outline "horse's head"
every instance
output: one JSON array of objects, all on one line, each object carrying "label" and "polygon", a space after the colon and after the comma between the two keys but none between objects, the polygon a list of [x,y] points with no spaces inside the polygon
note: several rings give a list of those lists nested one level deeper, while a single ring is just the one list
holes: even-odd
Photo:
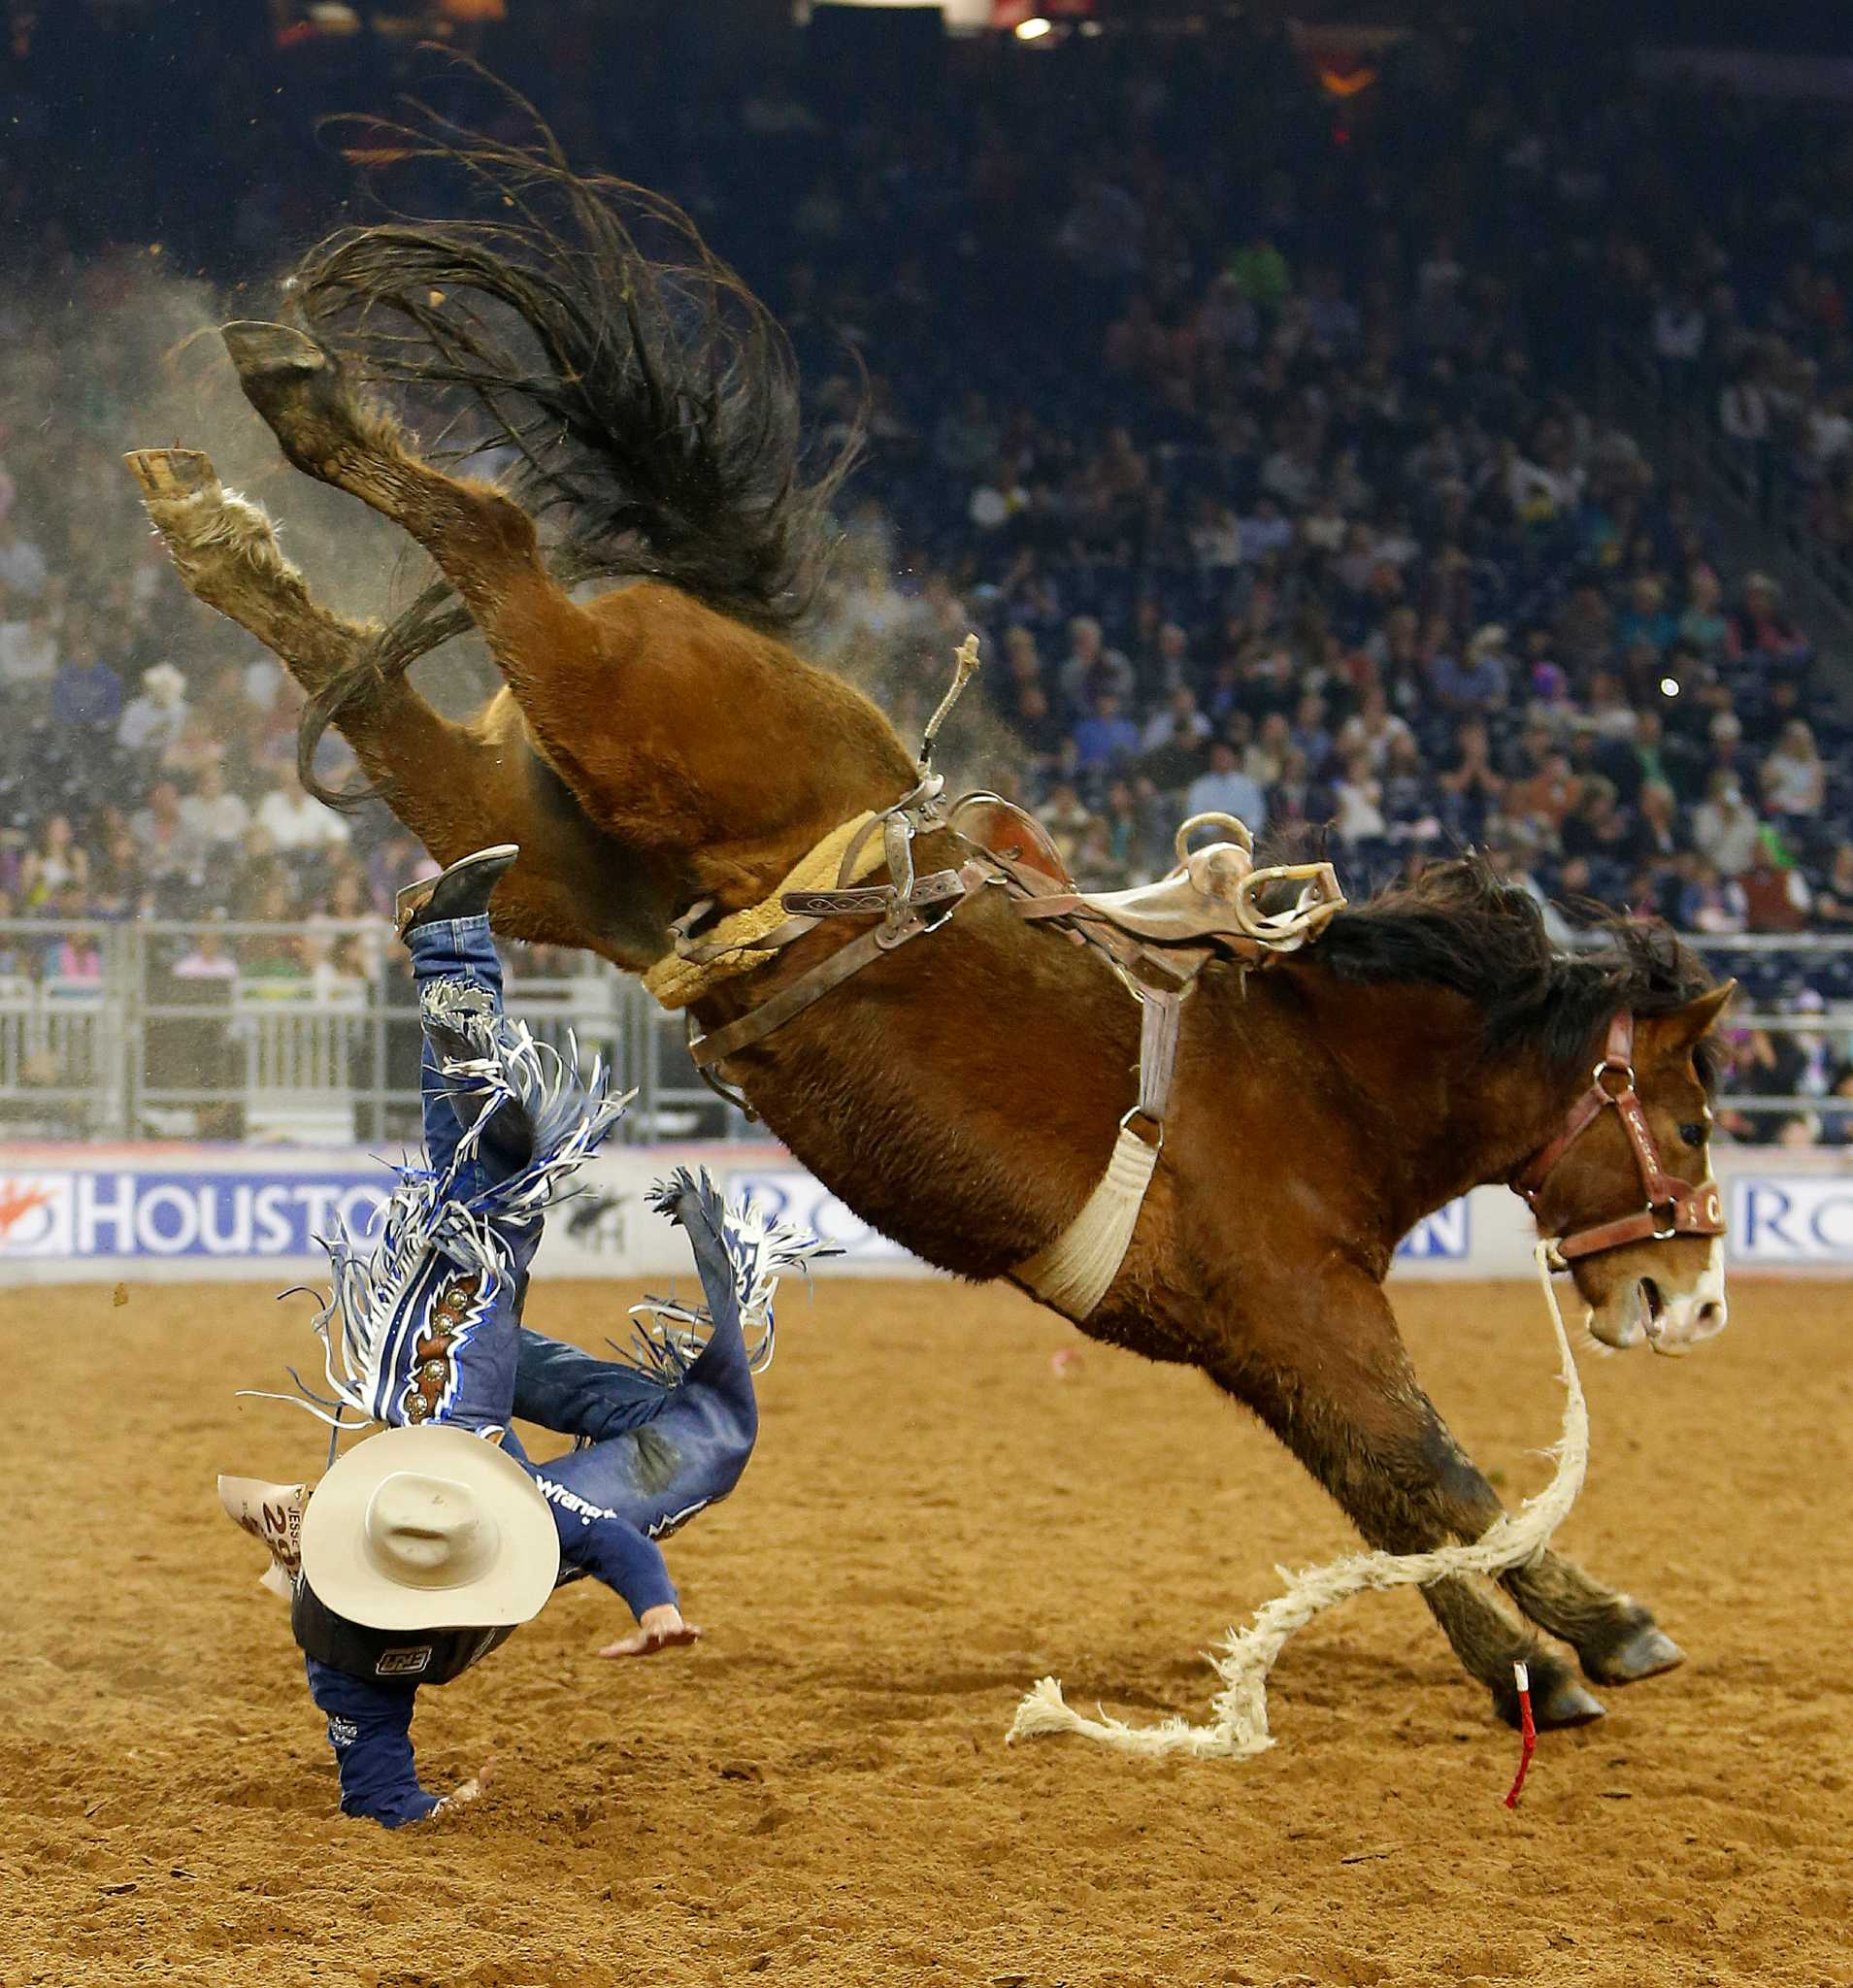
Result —
[{"label": "horse's head", "polygon": [[1603,1342],[1621,1349],[1645,1340],[1657,1353],[1678,1353],[1722,1330],[1726,1323],[1721,1196],[1710,1176],[1708,1150],[1711,1115],[1697,1052],[1736,987],[1729,981],[1668,1012],[1649,1017],[1623,1012],[1611,1022],[1591,1083],[1571,1107],[1559,1128],[1513,1183],[1531,1200],[1541,1233],[1561,1238],[1561,1252],[1589,1309],[1589,1329]]}]

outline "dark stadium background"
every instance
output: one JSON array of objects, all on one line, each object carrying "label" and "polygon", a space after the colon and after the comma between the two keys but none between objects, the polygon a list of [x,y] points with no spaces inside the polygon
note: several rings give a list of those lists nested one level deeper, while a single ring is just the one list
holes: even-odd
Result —
[{"label": "dark stadium background", "polygon": [[[1088,882],[1119,883],[1163,868],[1175,818],[1216,805],[1273,826],[1332,822],[1332,851],[1356,889],[1471,843],[1575,933],[1581,896],[1665,916],[1742,980],[1726,1130],[1796,1145],[1853,1142],[1853,814],[1845,666],[1853,618],[1853,43],[1844,7],[998,7],[1002,28],[948,37],[935,13],[773,4],[150,5],[12,2],[0,114],[0,981],[22,1004],[83,1000],[131,971],[150,1019],[128,1077],[55,1029],[0,1054],[0,1110],[17,1130],[239,1130],[239,1104],[216,1096],[230,1006],[255,991],[366,1010],[385,998],[378,922],[420,855],[378,810],[338,821],[296,790],[292,692],[247,640],[189,602],[151,549],[117,457],[125,447],[184,439],[134,427],[201,359],[181,338],[220,313],[275,310],[274,281],[317,234],[362,209],[355,160],[381,142],[330,114],[386,115],[408,89],[466,119],[511,114],[429,47],[437,35],[530,96],[575,157],[674,194],[779,313],[799,349],[819,442],[848,419],[866,375],[873,446],[843,508],[846,543],[813,646],[875,677],[904,720],[930,710],[958,637],[981,634],[993,725],[976,747],[986,772],[1040,811]],[[380,1104],[413,1045],[378,1030],[362,1080]]]}]

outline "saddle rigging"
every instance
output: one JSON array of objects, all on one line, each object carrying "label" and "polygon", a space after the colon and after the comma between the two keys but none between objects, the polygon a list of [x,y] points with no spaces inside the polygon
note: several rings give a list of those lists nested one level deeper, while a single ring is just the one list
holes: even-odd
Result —
[{"label": "saddle rigging", "polygon": [[[926,728],[914,789],[854,826],[842,847],[835,887],[783,889],[776,897],[784,920],[767,927],[770,905],[750,912],[752,960],[757,965],[831,917],[874,918],[877,921],[730,1024],[689,1039],[690,1055],[706,1082],[745,1110],[746,1102],[717,1080],[716,1065],[774,1032],[877,958],[943,925],[985,888],[1003,889],[1018,915],[1100,953],[1142,1009],[1138,1098],[1122,1119],[1108,1169],[1075,1224],[1013,1274],[1039,1295],[1078,1320],[1099,1305],[1123,1260],[1162,1144],[1184,1002],[1205,967],[1217,958],[1253,971],[1313,940],[1345,902],[1330,863],[1256,867],[1249,830],[1232,815],[1206,812],[1184,822],[1174,839],[1177,864],[1162,880],[1129,890],[1095,895],[1076,890],[1058,849],[1033,817],[996,794],[974,793],[943,809],[943,779],[931,766],[936,734],[976,667],[976,641],[969,636],[957,653],[955,680]],[[700,907],[676,926],[675,964],[695,976],[727,973],[731,944],[701,941],[692,930]],[[918,874],[912,845],[920,835],[954,836],[966,858],[956,867]],[[1220,827],[1228,838],[1192,852],[1189,838],[1204,827]],[[860,881],[885,866],[885,881]]]}]

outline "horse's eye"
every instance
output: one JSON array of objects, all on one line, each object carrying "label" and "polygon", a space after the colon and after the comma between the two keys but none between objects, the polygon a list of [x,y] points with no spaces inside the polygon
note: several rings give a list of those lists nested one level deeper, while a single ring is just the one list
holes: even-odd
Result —
[{"label": "horse's eye", "polygon": [[1702,1122],[1690,1121],[1679,1124],[1677,1128],[1679,1137],[1688,1147],[1697,1148],[1705,1144],[1707,1127]]}]

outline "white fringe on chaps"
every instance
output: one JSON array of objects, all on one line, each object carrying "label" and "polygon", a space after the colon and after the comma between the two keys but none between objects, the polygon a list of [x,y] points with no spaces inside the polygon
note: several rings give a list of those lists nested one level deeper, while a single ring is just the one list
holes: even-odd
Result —
[{"label": "white fringe on chaps", "polygon": [[1555,1333],[1566,1400],[1561,1437],[1550,1452],[1558,1463],[1552,1480],[1514,1513],[1504,1515],[1476,1541],[1406,1556],[1372,1551],[1296,1574],[1277,1569],[1288,1591],[1263,1606],[1248,1628],[1231,1632],[1208,1660],[1223,1684],[1211,1704],[1212,1720],[1199,1727],[1175,1715],[1152,1726],[1133,1726],[1107,1714],[1086,1718],[1066,1705],[1058,1679],[1044,1676],[1021,1701],[1008,1739],[1075,1732],[1148,1759],[1181,1752],[1199,1758],[1248,1758],[1274,1745],[1267,1715],[1266,1679],[1288,1639],[1316,1614],[1363,1590],[1426,1585],[1448,1576],[1493,1575],[1532,1561],[1542,1552],[1573,1505],[1584,1479],[1589,1441],[1587,1410],[1570,1342],[1550,1276],[1551,1242],[1539,1242],[1535,1256]]}]

